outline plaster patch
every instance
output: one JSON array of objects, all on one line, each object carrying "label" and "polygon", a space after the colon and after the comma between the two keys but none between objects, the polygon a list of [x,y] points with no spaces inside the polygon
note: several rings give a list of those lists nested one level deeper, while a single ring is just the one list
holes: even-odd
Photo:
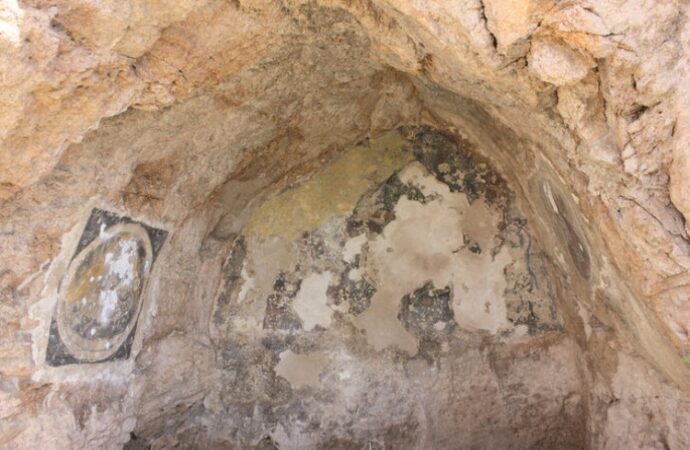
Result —
[{"label": "plaster patch", "polygon": [[581,319],[584,327],[586,338],[588,339],[591,337],[592,329],[590,322],[589,312],[585,309],[581,303],[577,303],[578,311],[577,309],[578,315]]},{"label": "plaster patch", "polygon": [[299,290],[294,300],[293,307],[301,320],[305,331],[313,330],[318,325],[326,328],[330,327],[333,311],[327,304],[328,299],[327,294],[328,287],[333,276],[330,272],[325,272],[320,274],[312,274],[303,279]]},{"label": "plaster patch", "polygon": [[362,247],[367,241],[366,234],[362,233],[357,236],[350,239],[345,243],[343,250],[343,260],[349,263],[354,262],[357,255],[361,254]]},{"label": "plaster patch", "polygon": [[137,257],[136,252],[139,247],[137,242],[132,239],[120,240],[118,251],[109,253],[106,254],[105,262],[107,267],[110,272],[118,276],[121,282],[130,285],[134,279],[134,268],[131,260]]},{"label": "plaster patch", "polygon": [[348,278],[352,281],[360,281],[362,278],[363,270],[360,268],[356,268],[358,269],[353,269],[348,272]]},{"label": "plaster patch", "polygon": [[309,386],[318,388],[320,380],[320,375],[326,367],[330,361],[327,354],[323,352],[315,352],[303,354],[296,354],[291,350],[287,350],[279,354],[280,360],[276,367],[276,374],[288,380],[292,387],[298,389]]},{"label": "plaster patch", "polygon": [[424,195],[427,196],[439,195],[444,196],[451,194],[450,188],[445,184],[439,181],[434,177],[430,175],[424,165],[419,162],[413,162],[400,171],[399,177],[400,181],[405,184],[411,184],[419,188]]},{"label": "plaster patch", "polygon": [[246,295],[252,299],[263,299],[273,291],[273,285],[274,281],[281,270],[290,269],[297,263],[297,255],[293,243],[278,236],[273,236],[265,238],[249,238],[247,241],[248,255],[244,268],[249,277],[253,279],[251,287]]},{"label": "plaster patch", "polygon": [[[408,331],[398,319],[399,306],[402,297],[430,279],[438,286],[449,285],[454,270],[452,250],[463,245],[462,218],[459,212],[470,205],[463,194],[451,194],[446,187],[446,196],[424,204],[401,197],[395,208],[396,219],[387,225],[382,234],[369,243],[369,254],[372,266],[376,268],[377,285],[379,289],[372,298],[371,307],[356,319],[358,325],[366,331],[368,341],[377,351],[389,346],[395,346],[411,354],[415,354],[418,347],[417,339]],[[417,163],[403,173],[416,172],[415,179],[425,186],[435,186],[436,193],[444,188],[430,175],[423,177],[418,172],[424,169]]]},{"label": "plaster patch", "polygon": [[[118,300],[118,298],[116,290],[110,289],[104,289],[99,294],[100,309],[99,323],[103,326],[107,325],[111,317],[115,310]],[[95,335],[95,328],[90,329],[90,335]],[[85,306],[87,303],[83,297],[82,302]]]},{"label": "plaster patch", "polygon": [[247,272],[246,267],[243,267],[240,274],[243,281],[242,286],[238,295],[238,303],[242,303],[245,299],[250,290],[254,287],[254,279],[250,277]]},{"label": "plaster patch", "polygon": [[416,185],[429,199],[425,204],[401,196],[395,207],[395,218],[369,244],[367,268],[375,279],[378,290],[371,299],[371,307],[355,319],[358,326],[365,330],[369,344],[378,350],[394,345],[410,354],[417,353],[418,341],[403,325],[399,319],[401,298],[429,281],[436,286],[453,286],[453,311],[458,324],[473,329],[482,329],[494,333],[508,325],[504,295],[506,284],[503,270],[512,260],[508,250],[503,250],[494,256],[491,251],[479,251],[475,248],[467,248],[468,235],[485,250],[492,249],[500,220],[500,212],[492,208],[480,199],[470,203],[466,195],[460,192],[453,192],[429,173],[420,163],[412,163],[400,173],[400,180]]},{"label": "plaster patch", "polygon": [[480,255],[466,255],[462,269],[454,273],[453,282],[456,288],[453,304],[453,308],[457,323],[464,328],[485,330],[495,334],[510,324],[507,319],[507,312],[504,294],[507,285],[503,270],[512,260],[508,251],[504,248],[494,258],[487,252]]}]

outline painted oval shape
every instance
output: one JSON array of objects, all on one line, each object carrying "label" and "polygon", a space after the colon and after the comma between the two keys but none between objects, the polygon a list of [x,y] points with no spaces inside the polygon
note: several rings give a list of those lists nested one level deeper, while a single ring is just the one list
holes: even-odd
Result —
[{"label": "painted oval shape", "polygon": [[141,295],[152,261],[151,243],[144,228],[136,224],[120,224],[107,229],[76,256],[71,263],[61,286],[57,315],[58,330],[64,343],[73,355],[81,360],[94,361],[105,359],[117,351],[134,327],[141,307]]}]

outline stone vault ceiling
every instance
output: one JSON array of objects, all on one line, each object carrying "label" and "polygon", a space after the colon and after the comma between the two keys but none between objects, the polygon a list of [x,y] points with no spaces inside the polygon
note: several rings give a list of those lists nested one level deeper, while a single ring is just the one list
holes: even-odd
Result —
[{"label": "stone vault ceiling", "polygon": [[29,448],[35,442],[55,442],[55,448],[155,448],[367,448],[679,448],[690,447],[690,116],[690,31],[687,2],[631,0],[419,0],[209,0],[183,1],[3,0],[0,9],[0,447]]}]

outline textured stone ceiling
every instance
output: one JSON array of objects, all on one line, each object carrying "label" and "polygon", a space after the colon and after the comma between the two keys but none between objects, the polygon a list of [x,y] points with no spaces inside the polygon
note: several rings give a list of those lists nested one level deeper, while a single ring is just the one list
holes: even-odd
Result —
[{"label": "textured stone ceiling", "polygon": [[[690,29],[687,3],[675,1],[429,0],[203,1],[4,0],[0,10],[0,447],[29,448],[36,442],[55,442],[55,448],[143,446],[209,448],[376,448],[690,448],[690,116]],[[136,259],[136,275],[127,275],[113,262],[123,255]],[[483,304],[461,301],[462,286]],[[491,413],[472,412],[478,403]]]}]

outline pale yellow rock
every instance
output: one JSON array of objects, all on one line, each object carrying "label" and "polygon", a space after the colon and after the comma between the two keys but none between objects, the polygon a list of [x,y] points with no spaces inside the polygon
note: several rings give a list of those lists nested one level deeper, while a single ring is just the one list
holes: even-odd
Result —
[{"label": "pale yellow rock", "polygon": [[404,142],[396,130],[378,139],[371,146],[363,145],[344,155],[327,168],[304,183],[268,201],[255,212],[248,224],[248,233],[263,236],[275,235],[292,238],[303,232],[312,230],[334,215],[344,215],[353,209],[357,200],[365,191],[384,179],[393,171],[401,167],[412,158],[410,150],[404,146]]},{"label": "pale yellow rock", "polygon": [[524,39],[528,39],[530,34],[534,31],[543,19],[545,14],[556,4],[553,0],[484,0],[484,13],[488,22],[488,28],[496,38],[499,51],[504,52],[511,46]]},{"label": "pale yellow rock", "polygon": [[590,68],[595,66],[593,59],[587,57],[577,50],[573,49],[554,39],[546,38],[534,38],[531,43],[530,52],[528,56],[528,62],[530,70],[543,81],[557,86],[561,86],[573,84],[585,78]]}]

